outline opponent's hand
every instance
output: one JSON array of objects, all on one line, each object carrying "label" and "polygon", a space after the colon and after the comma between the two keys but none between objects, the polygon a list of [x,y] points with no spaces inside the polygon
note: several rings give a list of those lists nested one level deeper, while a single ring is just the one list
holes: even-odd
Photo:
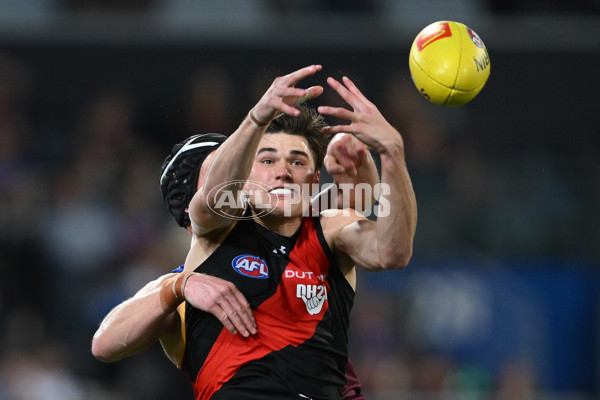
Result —
[{"label": "opponent's hand", "polygon": [[381,154],[388,152],[392,147],[397,146],[403,149],[403,141],[401,136],[398,132],[383,116],[374,104],[366,98],[349,78],[343,77],[343,84],[331,77],[326,81],[342,98],[353,110],[349,110],[341,107],[319,106],[318,109],[319,113],[335,117],[349,121],[350,123],[346,125],[329,126],[323,129],[323,132],[327,134],[334,134],[344,132],[351,133],[370,148]]},{"label": "opponent's hand", "polygon": [[357,175],[357,170],[368,161],[368,154],[366,146],[352,135],[345,133],[339,133],[333,137],[328,146],[324,161],[324,165],[328,173],[334,177],[337,183],[345,183],[348,179]]},{"label": "opponent's hand", "polygon": [[222,322],[226,329],[235,335],[239,332],[245,337],[257,333],[257,328],[255,319],[249,304],[244,296],[233,283],[214,276],[199,273],[195,273],[187,279],[183,293],[187,302],[194,307],[206,312],[210,313]]},{"label": "opponent's hand", "polygon": [[266,125],[274,118],[283,113],[294,116],[299,116],[299,111],[295,105],[307,100],[317,97],[322,94],[324,90],[322,86],[315,86],[305,89],[295,87],[301,80],[316,73],[322,69],[322,65],[312,65],[298,70],[287,75],[277,77],[269,88],[252,110],[253,115],[260,124]]}]

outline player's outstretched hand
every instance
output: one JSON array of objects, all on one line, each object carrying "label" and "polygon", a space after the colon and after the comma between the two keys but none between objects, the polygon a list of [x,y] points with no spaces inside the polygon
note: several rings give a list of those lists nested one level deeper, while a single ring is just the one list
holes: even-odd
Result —
[{"label": "player's outstretched hand", "polygon": [[283,113],[294,116],[299,115],[299,110],[293,106],[306,100],[314,98],[322,94],[324,90],[322,86],[315,86],[305,89],[295,87],[301,80],[316,73],[322,69],[322,65],[312,65],[300,69],[289,74],[275,78],[272,84],[252,110],[251,114],[259,124],[266,125],[274,118]]},{"label": "player's outstretched hand", "polygon": [[240,333],[245,337],[257,333],[257,328],[255,319],[249,304],[244,296],[233,283],[214,276],[198,273],[194,273],[186,282],[184,290],[184,294],[186,301],[194,307],[206,312],[210,313],[222,322],[226,329],[235,334]]},{"label": "player's outstretched hand", "polygon": [[323,129],[323,132],[327,134],[333,134],[345,132],[351,133],[370,148],[380,153],[384,153],[393,146],[398,145],[403,146],[402,138],[398,132],[383,116],[375,105],[369,101],[349,78],[343,76],[342,83],[331,77],[327,79],[328,83],[352,109],[351,110],[341,107],[322,106],[318,107],[319,113],[350,121],[345,125],[330,126]]}]

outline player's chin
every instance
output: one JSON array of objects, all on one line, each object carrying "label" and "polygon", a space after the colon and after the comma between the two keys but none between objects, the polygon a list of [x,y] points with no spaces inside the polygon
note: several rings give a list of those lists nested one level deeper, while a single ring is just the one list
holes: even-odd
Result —
[{"label": "player's chin", "polygon": [[272,214],[284,218],[297,217],[309,215],[308,214],[310,203],[300,202],[296,199],[283,199],[278,202],[276,206],[272,210]]}]

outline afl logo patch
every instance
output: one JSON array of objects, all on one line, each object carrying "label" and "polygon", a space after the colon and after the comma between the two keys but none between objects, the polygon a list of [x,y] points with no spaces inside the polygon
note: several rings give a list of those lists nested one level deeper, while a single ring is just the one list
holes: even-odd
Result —
[{"label": "afl logo patch", "polygon": [[267,264],[264,260],[259,257],[251,255],[246,254],[244,255],[240,255],[234,258],[232,262],[232,266],[237,273],[244,276],[257,279],[265,279],[269,277],[269,269]]},{"label": "afl logo patch", "polygon": [[476,46],[480,48],[484,48],[484,46],[483,42],[477,34],[472,29],[468,28],[467,27],[467,31],[472,41]]}]

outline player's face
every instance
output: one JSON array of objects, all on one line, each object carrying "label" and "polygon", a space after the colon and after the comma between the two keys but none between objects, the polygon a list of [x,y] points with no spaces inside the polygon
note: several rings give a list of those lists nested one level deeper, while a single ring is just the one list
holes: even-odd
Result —
[{"label": "player's face", "polygon": [[300,215],[309,202],[313,187],[319,180],[319,173],[315,169],[315,161],[306,139],[300,136],[281,133],[270,133],[264,135],[259,145],[249,178],[250,200],[254,207],[269,207],[275,213],[290,216]]}]

